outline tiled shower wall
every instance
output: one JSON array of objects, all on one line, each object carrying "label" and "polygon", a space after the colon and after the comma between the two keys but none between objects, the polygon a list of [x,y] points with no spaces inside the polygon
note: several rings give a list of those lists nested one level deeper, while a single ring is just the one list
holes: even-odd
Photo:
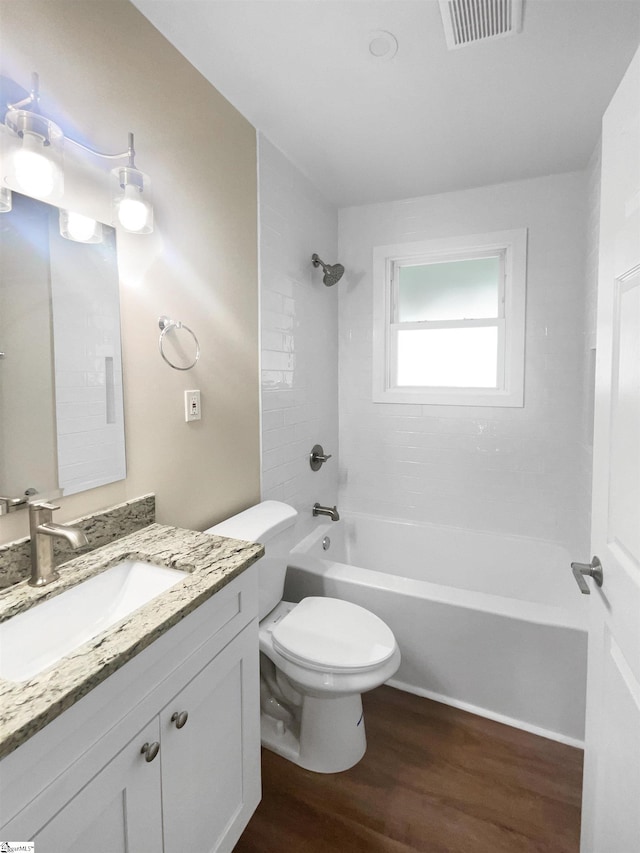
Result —
[{"label": "tiled shower wall", "polygon": [[[260,269],[262,388],[262,498],[282,500],[294,506],[300,514],[300,534],[312,522],[311,507],[315,501],[332,506],[338,499],[338,287],[327,288],[323,285],[321,271],[313,268],[310,257],[315,251],[327,264],[337,261],[337,211],[266,137],[259,135],[259,174]],[[334,457],[318,472],[312,472],[308,462],[311,448],[318,442]]]},{"label": "tiled shower wall", "polygon": [[[592,403],[590,353],[594,337],[597,258],[599,154],[596,150],[587,171],[404,201],[347,209],[340,212],[340,249],[336,250],[336,212],[316,188],[263,136],[259,139],[260,163],[263,497],[285,500],[298,508],[303,525],[310,521],[309,507],[315,500],[355,511],[549,539],[568,546],[578,558],[587,557],[591,467],[590,424]],[[372,404],[371,399],[371,256],[374,245],[519,227],[529,228],[525,408],[513,409]],[[344,279],[334,288],[326,289],[308,259],[314,250],[329,262],[338,259],[348,267]],[[308,467],[308,451],[317,440],[335,457],[316,475]],[[337,358],[338,296],[340,300],[339,412],[340,426],[340,483],[338,487],[338,451]]]},{"label": "tiled shower wall", "polygon": [[[340,261],[348,268],[340,288],[340,504],[344,509],[487,531],[544,538],[569,546],[575,554],[585,555],[585,517],[588,492],[580,446],[584,433],[585,391],[583,375],[587,174],[573,173],[400,201],[345,209],[340,212]],[[525,408],[460,407],[372,403],[372,249],[376,245],[518,228],[529,228],[526,339]]]}]

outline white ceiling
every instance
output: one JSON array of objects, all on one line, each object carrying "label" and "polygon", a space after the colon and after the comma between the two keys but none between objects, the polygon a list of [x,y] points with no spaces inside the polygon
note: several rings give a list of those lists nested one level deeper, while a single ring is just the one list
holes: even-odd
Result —
[{"label": "white ceiling", "polygon": [[[597,141],[601,117],[640,40],[640,0],[526,0],[522,34],[447,51],[438,0],[132,0],[143,13],[225,97],[312,179],[330,201],[342,206],[410,197],[584,168]],[[399,43],[398,53],[389,61],[374,60],[369,51],[370,33],[380,30],[391,31]]]}]

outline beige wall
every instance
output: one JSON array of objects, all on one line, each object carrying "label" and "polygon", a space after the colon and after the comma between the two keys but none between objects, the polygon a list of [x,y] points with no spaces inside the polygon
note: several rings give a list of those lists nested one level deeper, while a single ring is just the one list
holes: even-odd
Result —
[{"label": "beige wall", "polygon": [[[129,129],[136,133],[137,165],[152,177],[156,230],[151,236],[120,235],[119,243],[128,479],[62,500],[61,521],[152,491],[157,495],[158,521],[199,529],[259,499],[258,309],[256,215],[256,160],[254,128],[126,1],[113,0],[1,0],[3,72],[26,86],[34,69],[40,73],[43,113],[61,109],[69,136],[82,134],[93,146],[106,151],[124,150]],[[158,355],[158,317],[163,314],[182,321],[198,334],[202,352],[198,366],[189,372],[173,371]],[[26,512],[0,518],[0,544],[26,534]],[[202,422],[184,423],[183,391],[202,389]]]}]

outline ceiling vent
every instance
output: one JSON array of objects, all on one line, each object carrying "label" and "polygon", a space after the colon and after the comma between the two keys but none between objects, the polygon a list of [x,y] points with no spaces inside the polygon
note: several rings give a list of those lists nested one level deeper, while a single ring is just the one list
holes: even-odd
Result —
[{"label": "ceiling vent", "polygon": [[521,31],[522,21],[523,0],[439,0],[447,44],[450,50],[459,48],[478,41],[505,37]]}]

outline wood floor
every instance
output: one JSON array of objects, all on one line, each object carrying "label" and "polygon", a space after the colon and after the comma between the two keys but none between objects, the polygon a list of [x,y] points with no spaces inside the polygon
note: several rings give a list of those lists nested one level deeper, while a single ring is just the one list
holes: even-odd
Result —
[{"label": "wood floor", "polygon": [[263,799],[233,853],[409,853],[416,851],[440,853],[578,853],[579,843],[582,751],[505,726],[453,708],[383,686],[363,696],[368,743],[367,754],[357,766],[341,774],[321,775],[304,770],[263,749]]}]

